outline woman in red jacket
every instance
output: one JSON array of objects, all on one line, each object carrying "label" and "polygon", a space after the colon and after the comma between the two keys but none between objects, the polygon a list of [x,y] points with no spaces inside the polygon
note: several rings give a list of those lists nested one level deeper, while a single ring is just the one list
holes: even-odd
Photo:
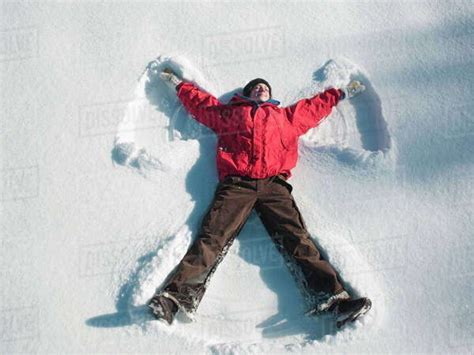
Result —
[{"label": "woman in red jacket", "polygon": [[291,193],[293,187],[286,181],[291,175],[291,169],[295,167],[298,156],[298,138],[323,120],[341,99],[354,96],[364,90],[364,86],[355,80],[342,90],[333,88],[307,99],[303,99],[288,107],[280,107],[278,101],[272,99],[270,84],[265,79],[258,78],[251,81],[244,87],[242,95],[236,93],[228,104],[223,104],[214,97],[191,82],[183,81],[172,70],[166,69],[159,75],[163,80],[176,89],[178,97],[186,109],[195,119],[215,132],[218,138],[216,157],[219,181],[212,204],[203,219],[199,234],[164,287],[149,301],[149,306],[156,317],[171,324],[177,311],[181,310],[190,315],[196,311],[212,274],[245,223],[254,207],[269,234],[284,257],[293,265],[292,270],[299,279],[303,290],[317,306],[312,312],[335,311],[339,314],[358,309],[359,313],[364,313],[371,307],[368,298],[353,300],[343,286],[338,274],[330,264],[322,258],[308,232],[300,212]]}]

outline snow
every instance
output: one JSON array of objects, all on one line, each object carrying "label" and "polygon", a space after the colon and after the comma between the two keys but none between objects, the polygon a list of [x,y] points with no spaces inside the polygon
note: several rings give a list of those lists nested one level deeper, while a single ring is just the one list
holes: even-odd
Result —
[{"label": "snow", "polygon": [[[473,5],[471,1],[395,1],[387,2],[372,1],[248,2],[2,2],[0,39],[1,109],[0,298],[0,353],[195,353],[236,354],[337,352],[392,353],[430,352],[473,353],[473,176]],[[368,89],[354,100],[341,102],[323,124],[300,139],[300,159],[290,183],[311,235],[354,293],[371,297],[374,308],[361,320],[339,331],[327,317],[307,318],[305,302],[284,262],[272,244],[257,215],[253,214],[215,273],[193,323],[183,317],[170,326],[147,318],[143,305],[185,253],[212,198],[217,181],[214,158],[215,138],[211,131],[192,120],[156,74],[167,64],[225,102],[251,78],[264,77],[272,84],[274,98],[286,105],[330,86],[340,86],[359,78]]]}]

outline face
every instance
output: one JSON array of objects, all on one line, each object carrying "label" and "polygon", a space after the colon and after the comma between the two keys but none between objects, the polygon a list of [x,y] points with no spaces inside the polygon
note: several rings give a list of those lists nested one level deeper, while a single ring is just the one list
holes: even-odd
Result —
[{"label": "face", "polygon": [[264,83],[259,83],[251,90],[250,97],[252,99],[260,102],[264,102],[270,99],[270,91],[267,85],[263,84]]}]

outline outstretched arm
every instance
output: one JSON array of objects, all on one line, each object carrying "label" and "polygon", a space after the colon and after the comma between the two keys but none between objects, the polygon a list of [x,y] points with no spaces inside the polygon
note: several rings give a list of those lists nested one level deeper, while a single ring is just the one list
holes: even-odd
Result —
[{"label": "outstretched arm", "polygon": [[220,117],[219,112],[222,105],[217,98],[203,90],[193,83],[182,80],[173,72],[169,69],[165,69],[159,76],[168,84],[176,89],[178,97],[187,111],[200,123],[212,129],[213,131],[218,132],[220,127]]},{"label": "outstretched arm", "polygon": [[220,125],[221,121],[220,116],[220,109],[222,105],[217,98],[201,89],[191,82],[183,82],[176,87],[178,97],[188,112],[199,122],[216,132],[220,132]]},{"label": "outstretched arm", "polygon": [[285,112],[288,119],[299,135],[303,135],[310,129],[317,126],[322,120],[330,114],[333,106],[334,106],[343,98],[344,94],[342,90],[333,88],[331,88],[310,98],[300,100],[291,106],[285,108]]},{"label": "outstretched arm", "polygon": [[346,86],[340,89],[331,88],[308,99],[303,99],[285,109],[286,113],[288,119],[296,129],[299,135],[302,135],[312,128],[320,124],[322,120],[330,114],[333,106],[337,105],[339,101],[345,98],[351,98],[359,94],[365,90],[365,86],[355,79]]}]

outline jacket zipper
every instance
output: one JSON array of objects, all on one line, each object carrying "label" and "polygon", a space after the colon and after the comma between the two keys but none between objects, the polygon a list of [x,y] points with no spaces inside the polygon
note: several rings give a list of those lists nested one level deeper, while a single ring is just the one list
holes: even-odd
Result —
[{"label": "jacket zipper", "polygon": [[252,144],[251,153],[250,162],[248,170],[250,172],[254,163],[256,162],[255,151],[255,145],[254,141],[255,137],[255,115],[257,108],[258,110],[258,105],[256,102],[251,109],[252,129]]}]

